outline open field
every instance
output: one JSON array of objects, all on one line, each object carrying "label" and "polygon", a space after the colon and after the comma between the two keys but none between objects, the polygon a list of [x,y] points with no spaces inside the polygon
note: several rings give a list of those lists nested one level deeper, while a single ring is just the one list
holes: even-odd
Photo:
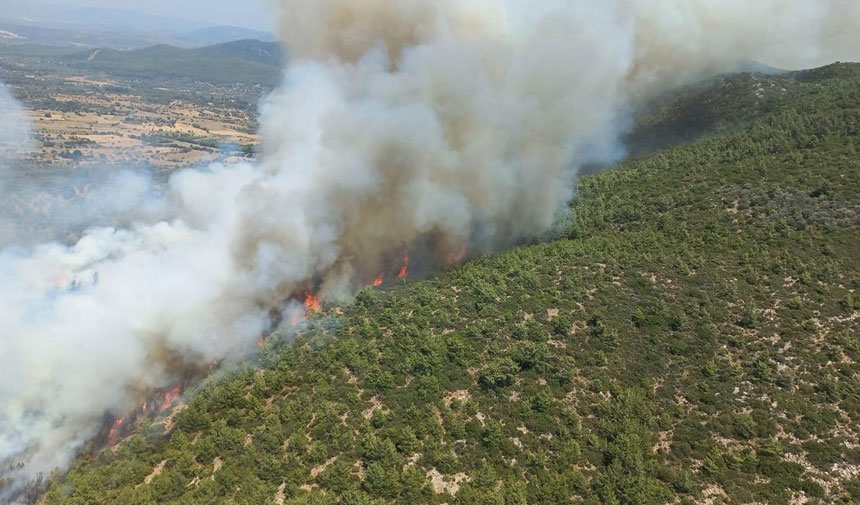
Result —
[{"label": "open field", "polygon": [[251,132],[253,121],[246,111],[211,108],[199,108],[188,102],[178,100],[165,104],[148,103],[139,96],[119,94],[92,95],[85,96],[56,95],[57,104],[75,104],[81,110],[63,111],[62,106],[32,110],[33,125],[40,147],[32,156],[40,162],[58,164],[117,163],[145,163],[164,168],[175,168],[211,161],[222,155],[224,145],[246,146],[246,151],[251,152],[248,146],[256,143],[256,135]]},{"label": "open field", "polygon": [[[35,46],[0,46],[0,78],[30,111],[36,142],[33,152],[17,155],[18,160],[71,167],[104,164],[150,165],[161,172],[220,159],[251,156],[257,143],[255,118],[257,102],[271,89],[271,82],[265,84],[217,79],[208,82],[199,79],[200,70],[190,69],[187,76],[177,75],[147,77],[144,71],[152,64],[151,53],[113,51],[109,62],[95,66],[100,51],[92,51],[86,59],[70,49],[42,48]],[[195,60],[207,75],[214,72],[205,64],[209,55],[244,49],[233,61],[242,61],[246,64],[264,65],[249,58],[260,58],[256,47],[215,46],[215,49],[179,53],[193,68]]]}]

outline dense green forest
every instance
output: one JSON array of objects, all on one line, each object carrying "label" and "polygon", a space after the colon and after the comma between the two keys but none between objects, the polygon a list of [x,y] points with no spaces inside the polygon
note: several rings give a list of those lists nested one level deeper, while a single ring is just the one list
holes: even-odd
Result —
[{"label": "dense green forest", "polygon": [[[780,77],[751,76],[725,77],[661,103],[642,124],[671,129],[710,106],[715,121],[700,125],[696,140],[643,154],[603,173],[582,177],[569,222],[550,241],[477,258],[425,280],[361,292],[352,304],[315,315],[293,342],[271,337],[258,362],[201,386],[165,427],[163,416],[146,418],[131,436],[109,449],[83,456],[68,474],[54,480],[46,504],[249,504],[313,505],[416,504],[487,505],[614,504],[847,504],[860,502],[860,200],[860,65],[841,64]],[[728,85],[747,91],[717,104],[689,98],[699,93],[718,98]]]}]

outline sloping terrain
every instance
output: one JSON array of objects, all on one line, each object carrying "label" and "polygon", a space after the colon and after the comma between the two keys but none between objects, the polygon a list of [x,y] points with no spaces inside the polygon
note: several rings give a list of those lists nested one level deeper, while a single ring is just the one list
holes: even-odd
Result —
[{"label": "sloping terrain", "polygon": [[639,156],[680,143],[694,141],[705,135],[726,132],[772,111],[791,95],[791,90],[797,86],[796,74],[770,75],[759,73],[742,73],[720,76],[659,97],[640,111],[636,127],[626,140],[632,156]]},{"label": "sloping terrain", "polygon": [[731,504],[858,503],[860,492],[860,198],[860,65],[836,65],[789,77],[774,106],[748,118],[725,118],[733,127],[714,130],[703,140],[666,149],[582,179],[571,225],[556,240],[475,259],[426,280],[361,292],[353,304],[316,314],[293,341],[270,337],[257,363],[200,387],[169,419],[150,414],[125,441],[83,456],[69,474],[55,480],[45,504],[442,504]]},{"label": "sloping terrain", "polygon": [[254,39],[267,42],[275,42],[275,37],[270,33],[233,26],[215,26],[191,31],[183,35],[184,38],[198,45],[207,45],[218,44],[247,39]]},{"label": "sloping terrain", "polygon": [[184,49],[167,45],[158,45],[131,51],[123,51],[111,49],[93,49],[67,56],[63,62],[73,68],[104,72],[108,75],[147,80],[152,79],[177,78],[218,84],[229,83],[241,83],[275,86],[281,75],[282,55],[279,43],[254,40],[241,40],[195,49]]}]

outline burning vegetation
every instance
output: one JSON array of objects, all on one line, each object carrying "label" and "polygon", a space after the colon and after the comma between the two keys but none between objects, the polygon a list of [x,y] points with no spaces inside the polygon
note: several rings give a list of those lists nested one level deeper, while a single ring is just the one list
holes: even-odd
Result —
[{"label": "burning vegetation", "polygon": [[[108,446],[112,446],[122,441],[125,436],[131,432],[141,419],[145,418],[150,415],[159,416],[166,413],[179,402],[182,394],[182,387],[178,385],[158,392],[145,399],[137,409],[122,416],[113,418],[108,429],[104,441]],[[188,382],[194,380],[189,377]]]},{"label": "burning vegetation", "polygon": [[[213,502],[306,504],[349,503],[484,503],[665,505],[671,503],[859,504],[860,348],[857,344],[860,278],[860,172],[856,165],[856,125],[860,124],[860,66],[835,67],[771,81],[792,90],[778,107],[751,125],[658,152],[581,180],[582,199],[571,209],[578,221],[563,239],[486,256],[428,280],[363,292],[358,301],[328,315],[335,324],[309,325],[297,332],[295,345],[272,346],[261,362],[222,377],[206,394],[195,395],[188,409],[177,414],[170,437],[144,437],[83,461],[50,489],[44,503],[180,503],[208,505]],[[402,249],[397,248],[385,268],[368,267],[368,282],[381,269],[392,281],[402,266]],[[420,255],[410,248],[411,267],[420,265]],[[635,213],[612,202],[636,202]],[[295,305],[305,315],[302,290]]]},{"label": "burning vegetation", "polygon": [[[72,239],[0,250],[0,322],[5,335],[0,382],[17,386],[0,390],[0,460],[16,462],[9,478],[18,482],[64,467],[101,429],[118,437],[132,419],[103,421],[103,413],[129,409],[141,389],[172,391],[177,362],[194,371],[249,354],[278,319],[300,322],[331,304],[348,301],[366,286],[422,276],[465,258],[468,251],[493,252],[543,237],[573,198],[577,171],[585,164],[617,161],[627,112],[673,87],[765,57],[777,65],[818,58],[828,44],[841,56],[860,15],[843,0],[788,2],[784,0],[695,2],[682,10],[673,2],[622,0],[615,2],[542,2],[478,0],[279,0],[286,14],[278,31],[291,56],[281,87],[262,103],[260,122],[264,152],[258,163],[219,164],[176,172],[164,183],[133,177],[110,178],[99,185],[105,197],[72,219],[79,229]],[[635,220],[639,210],[615,200],[606,205],[622,209],[606,219],[605,226]],[[59,291],[48,274],[68,269],[71,279],[99,279]],[[495,298],[487,288],[477,305],[488,311]],[[511,366],[504,362],[492,382],[506,382]],[[160,409],[165,397],[150,403]]]}]

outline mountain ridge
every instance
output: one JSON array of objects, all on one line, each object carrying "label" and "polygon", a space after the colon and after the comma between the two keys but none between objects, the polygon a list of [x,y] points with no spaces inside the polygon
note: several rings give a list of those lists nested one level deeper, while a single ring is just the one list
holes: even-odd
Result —
[{"label": "mountain ridge", "polygon": [[[424,280],[362,291],[353,303],[317,314],[295,336],[286,328],[269,338],[256,361],[186,392],[187,403],[173,408],[168,423],[164,415],[145,415],[127,439],[100,452],[95,444],[66,475],[54,479],[44,503],[233,504],[545,504],[770,503],[856,503],[860,496],[860,345],[857,340],[860,279],[860,65],[840,64],[786,76],[786,90],[758,96],[761,79],[742,76],[669,96],[639,127],[669,130],[709,110],[693,137],[674,140],[605,172],[581,178],[568,226],[557,230],[558,239],[476,258]],[[729,81],[735,98],[696,105],[696,97],[717,96]]]},{"label": "mountain ridge", "polygon": [[62,60],[66,65],[111,73],[127,77],[146,79],[156,76],[188,79],[218,83],[238,82],[273,86],[278,83],[283,63],[283,54],[278,43],[255,40],[240,40],[200,48],[188,49],[162,44],[129,51],[110,49],[89,49],[64,56]]}]

